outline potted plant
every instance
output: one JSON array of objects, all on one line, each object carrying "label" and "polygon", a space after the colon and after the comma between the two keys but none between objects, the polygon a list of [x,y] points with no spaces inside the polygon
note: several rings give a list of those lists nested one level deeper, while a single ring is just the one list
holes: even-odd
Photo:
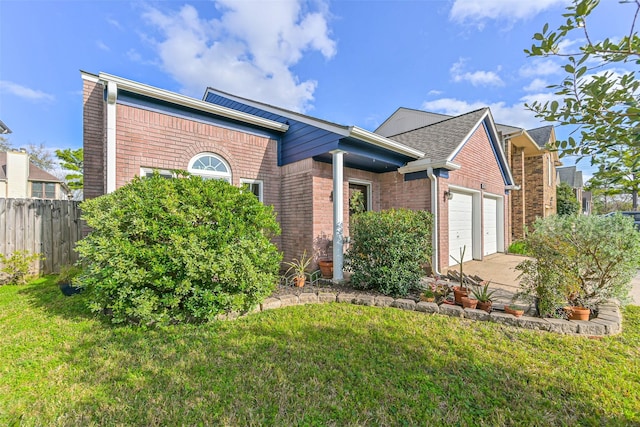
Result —
[{"label": "potted plant", "polygon": [[321,273],[324,278],[332,278],[333,276],[333,260],[332,260],[328,258],[324,258],[322,259],[318,259],[318,265],[320,269]]},{"label": "potted plant", "polygon": [[420,300],[426,302],[434,302],[435,300],[435,295],[434,290],[430,287],[429,287],[423,291],[420,295]]},{"label": "potted plant", "polygon": [[310,264],[313,258],[307,256],[306,249],[302,255],[299,259],[294,258],[292,261],[283,263],[289,267],[286,271],[285,275],[292,272],[294,283],[296,287],[304,287],[306,280],[306,270]]},{"label": "potted plant", "polygon": [[508,304],[510,305],[505,305],[504,308],[505,313],[514,315],[515,317],[519,317],[523,315],[525,311],[525,307],[515,304]]},{"label": "potted plant", "polygon": [[474,298],[478,300],[477,307],[478,309],[483,310],[487,312],[491,312],[492,302],[491,298],[495,291],[489,291],[489,284],[492,282],[482,282],[485,284],[477,288],[472,290],[472,294]]},{"label": "potted plant", "polygon": [[465,285],[465,281],[463,273],[463,264],[464,256],[466,249],[466,245],[460,248],[460,258],[458,259],[450,255],[455,262],[459,264],[460,285],[453,288],[455,303],[458,305],[462,305],[462,297],[469,297],[469,288]]},{"label": "potted plant", "polygon": [[565,311],[569,320],[581,320],[588,321],[590,317],[591,310],[583,304],[583,299],[579,296],[579,292],[575,291],[576,288],[572,288],[575,290],[573,292],[569,292],[567,296],[568,305],[564,307],[564,311]]}]

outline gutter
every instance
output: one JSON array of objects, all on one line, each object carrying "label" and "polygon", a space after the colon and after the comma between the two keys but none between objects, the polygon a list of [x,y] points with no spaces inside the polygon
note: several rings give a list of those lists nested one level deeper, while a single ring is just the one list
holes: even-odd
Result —
[{"label": "gutter", "polygon": [[349,126],[349,136],[353,137],[366,142],[380,147],[389,150],[417,159],[424,157],[426,153],[397,142],[390,139],[354,126]]},{"label": "gutter", "polygon": [[220,106],[183,95],[150,86],[112,75],[105,73],[99,73],[99,79],[104,82],[116,84],[119,90],[124,90],[157,99],[207,112],[257,126],[274,130],[281,132],[286,132],[290,126],[286,124],[266,119],[225,107]]},{"label": "gutter", "polygon": [[432,231],[432,273],[439,275],[441,274],[438,268],[439,261],[438,260],[438,244],[439,232],[438,199],[439,199],[437,191],[438,185],[437,177],[433,174],[433,168],[429,167],[427,170],[428,177],[431,181],[431,206],[433,218]]}]

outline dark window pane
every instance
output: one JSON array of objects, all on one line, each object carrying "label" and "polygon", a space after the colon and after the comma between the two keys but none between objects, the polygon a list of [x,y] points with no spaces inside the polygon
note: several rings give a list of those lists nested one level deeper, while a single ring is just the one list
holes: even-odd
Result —
[{"label": "dark window pane", "polygon": [[32,182],[32,197],[37,198],[43,198],[43,183],[41,182]]},{"label": "dark window pane", "polygon": [[51,199],[55,198],[55,183],[45,183],[45,194],[46,198],[51,198]]}]

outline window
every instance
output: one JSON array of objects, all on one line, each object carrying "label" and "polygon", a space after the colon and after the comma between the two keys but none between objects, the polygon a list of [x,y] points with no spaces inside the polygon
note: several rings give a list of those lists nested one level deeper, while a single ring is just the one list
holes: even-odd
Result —
[{"label": "window", "polygon": [[174,173],[172,171],[166,170],[157,169],[145,167],[140,168],[140,177],[144,178],[152,175],[154,171],[157,171],[161,177],[168,179],[171,179],[175,177]]},{"label": "window", "polygon": [[208,179],[223,179],[231,183],[231,172],[227,163],[217,155],[209,153],[200,153],[189,161],[188,171],[193,174]]},{"label": "window", "polygon": [[252,192],[257,197],[260,202],[263,202],[263,181],[259,180],[244,179],[240,179],[241,186],[246,186],[248,190]]},{"label": "window", "polygon": [[56,183],[36,182],[32,182],[32,188],[31,194],[33,198],[39,198],[54,199],[56,193],[55,189]]},{"label": "window", "polygon": [[369,211],[372,209],[371,204],[371,184],[366,182],[354,181],[349,181],[349,209],[350,215],[363,212]]}]

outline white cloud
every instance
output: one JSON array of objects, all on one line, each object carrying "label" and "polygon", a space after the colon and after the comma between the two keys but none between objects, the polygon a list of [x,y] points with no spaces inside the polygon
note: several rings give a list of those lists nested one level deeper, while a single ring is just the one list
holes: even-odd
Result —
[{"label": "white cloud", "polygon": [[[503,86],[504,83],[497,73],[493,71],[479,71],[469,72],[464,70],[464,66],[467,60],[461,57],[458,62],[454,63],[450,69],[451,76],[454,82],[461,82],[466,81],[470,83],[474,86]],[[500,66],[497,70],[500,71]]]},{"label": "white cloud", "polygon": [[523,90],[529,92],[538,92],[542,90],[546,89],[549,84],[544,80],[539,78],[535,78],[534,80],[530,82],[527,86],[523,87]]},{"label": "white cloud", "polygon": [[123,28],[121,24],[116,20],[112,18],[106,18],[107,22],[114,27],[120,30],[123,30]]},{"label": "white cloud", "polygon": [[332,40],[328,22],[329,12],[322,3],[314,3],[319,9],[315,11],[310,10],[311,5],[299,1],[265,2],[238,2],[230,0],[219,0],[214,4],[221,14],[220,19],[206,20],[201,18],[194,6],[186,5],[178,12],[164,13],[156,9],[149,9],[143,17],[160,31],[161,37],[154,42],[163,68],[184,87],[182,91],[198,97],[209,86],[243,96],[299,111],[305,111],[310,108],[317,82],[313,80],[302,81],[292,72],[291,67],[297,64],[306,52],[317,51],[328,59],[336,54],[336,42]]},{"label": "white cloud", "polygon": [[535,59],[526,65],[520,68],[519,73],[522,77],[530,78],[528,77],[546,76],[556,74],[561,71],[561,67],[554,61],[550,59]]},{"label": "white cloud", "polygon": [[23,86],[16,83],[4,80],[0,80],[0,92],[8,93],[23,98],[30,100],[37,100],[52,101],[54,100],[54,96],[50,94]]},{"label": "white cloud", "polygon": [[526,20],[554,6],[567,4],[569,0],[480,0],[455,0],[449,15],[450,20],[460,23],[470,23],[482,28],[485,21],[491,19],[513,22],[520,20]]},{"label": "white cloud", "polygon": [[539,93],[537,94],[531,94],[523,97],[515,104],[509,105],[504,102],[499,102],[489,103],[480,101],[470,102],[453,98],[443,98],[431,101],[426,101],[422,104],[421,108],[427,111],[437,112],[450,115],[459,115],[485,107],[489,107],[496,122],[502,124],[530,129],[543,125],[540,119],[535,118],[534,113],[528,110],[524,105],[525,101],[529,103],[535,100],[543,102],[547,100],[555,99],[554,95],[549,93]]},{"label": "white cloud", "polygon": [[427,94],[427,95],[432,96],[437,96],[442,94],[443,92],[444,91],[436,90],[430,90]]},{"label": "white cloud", "polygon": [[110,51],[111,49],[105,43],[100,40],[99,40],[97,41],[96,42],[96,46],[100,49],[104,51]]}]

